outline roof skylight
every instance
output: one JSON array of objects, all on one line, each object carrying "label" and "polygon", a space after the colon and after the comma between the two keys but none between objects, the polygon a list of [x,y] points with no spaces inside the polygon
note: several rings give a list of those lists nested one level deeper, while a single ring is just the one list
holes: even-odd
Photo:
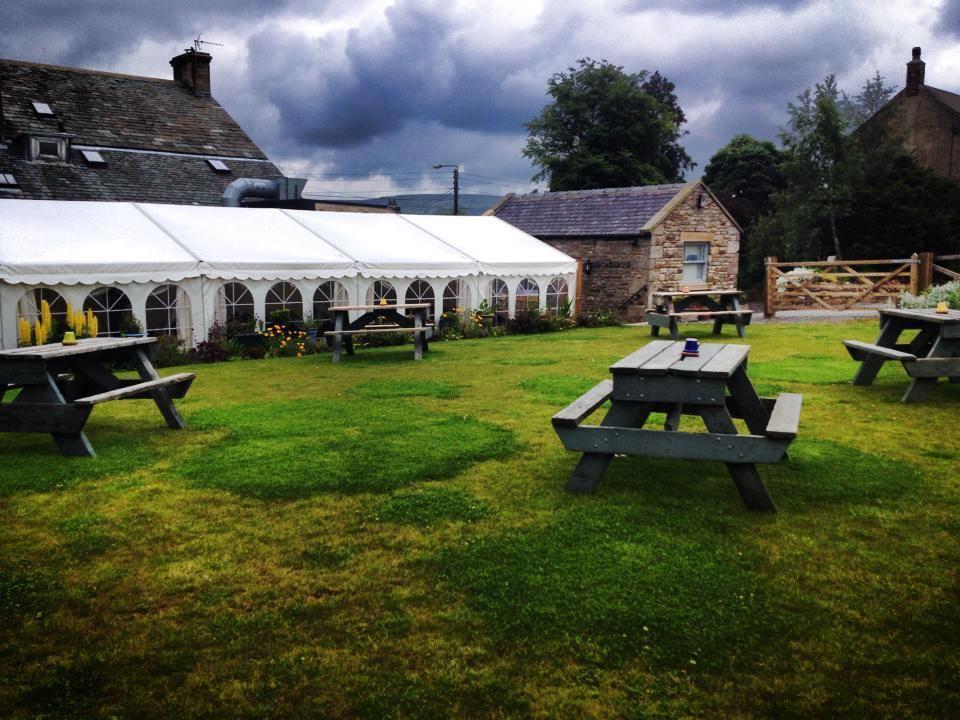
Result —
[{"label": "roof skylight", "polygon": [[80,150],[81,154],[86,161],[91,164],[107,164],[100,152],[93,150]]},{"label": "roof skylight", "polygon": [[0,188],[14,188],[18,187],[17,181],[14,175],[5,173],[0,173]]},{"label": "roof skylight", "polygon": [[46,103],[36,101],[32,101],[32,105],[35,111],[38,115],[47,116],[54,116],[54,112],[50,105]]},{"label": "roof skylight", "polygon": [[222,160],[216,159],[208,159],[207,161],[211,168],[218,172],[225,173],[229,173],[230,169]]}]

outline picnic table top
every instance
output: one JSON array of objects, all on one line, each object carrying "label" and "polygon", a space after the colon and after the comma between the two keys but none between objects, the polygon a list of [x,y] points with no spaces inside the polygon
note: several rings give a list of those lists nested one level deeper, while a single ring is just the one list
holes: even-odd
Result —
[{"label": "picnic table top", "polygon": [[686,297],[726,295],[740,295],[744,292],[733,288],[727,289],[717,289],[697,290],[682,292],[684,291],[660,291],[652,292],[651,295],[655,297]]},{"label": "picnic table top", "polygon": [[699,357],[682,357],[684,342],[654,340],[612,365],[609,371],[615,375],[640,375],[644,376],[673,375],[694,378],[725,379],[730,377],[742,364],[747,358],[751,346],[740,344],[700,343]]},{"label": "picnic table top", "polygon": [[43,360],[81,355],[148,344],[157,342],[155,337],[99,337],[78,340],[76,345],[64,345],[60,343],[53,343],[37,346],[27,346],[9,350],[0,351],[0,360]]},{"label": "picnic table top", "polygon": [[432,307],[432,303],[410,303],[406,304],[394,304],[382,305],[378,304],[368,305],[344,306],[334,306],[327,309],[331,312],[344,311],[367,310],[381,310],[404,309],[428,309]]},{"label": "picnic table top", "polygon": [[946,313],[938,313],[933,309],[912,309],[890,308],[883,308],[879,310],[880,315],[941,324],[949,324],[960,323],[960,310],[950,310]]}]

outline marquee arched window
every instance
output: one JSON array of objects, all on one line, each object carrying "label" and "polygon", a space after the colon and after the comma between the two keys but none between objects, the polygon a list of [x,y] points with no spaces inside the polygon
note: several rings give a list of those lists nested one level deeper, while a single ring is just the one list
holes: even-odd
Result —
[{"label": "marquee arched window", "polygon": [[434,314],[435,302],[435,293],[431,284],[425,280],[417,279],[412,282],[408,287],[405,294],[405,304],[417,304],[428,303],[430,307],[427,312],[427,316],[431,318]]},{"label": "marquee arched window", "polygon": [[329,318],[329,307],[342,306],[349,304],[349,298],[347,290],[340,282],[334,281],[328,281],[320,284],[316,290],[313,297],[313,320],[324,320]]},{"label": "marquee arched window", "polygon": [[546,292],[546,312],[554,316],[558,316],[562,307],[569,311],[568,302],[568,287],[566,282],[563,278],[555,277],[549,282]]},{"label": "marquee arched window", "polygon": [[390,282],[382,280],[377,280],[367,290],[366,300],[368,305],[381,304],[381,300],[385,300],[385,304],[392,305],[397,304],[397,295],[396,290]]},{"label": "marquee arched window", "polygon": [[217,321],[223,323],[251,323],[255,317],[254,299],[252,293],[244,284],[237,282],[227,282],[219,288],[216,309]]},{"label": "marquee arched window", "polygon": [[532,278],[524,278],[519,284],[516,291],[516,299],[515,312],[528,311],[534,311],[539,309],[539,286]]},{"label": "marquee arched window", "polygon": [[33,328],[41,316],[42,303],[46,300],[50,309],[52,326],[49,330],[51,338],[57,336],[67,328],[67,320],[66,316],[67,304],[64,298],[57,291],[47,288],[31,288],[21,297],[17,305],[18,322],[23,317]]},{"label": "marquee arched window", "polygon": [[182,342],[191,343],[192,337],[191,310],[189,296],[178,286],[174,284],[165,284],[157,287],[151,292],[146,301],[146,329],[148,334],[152,336],[168,335],[178,337]]},{"label": "marquee arched window", "polygon": [[83,311],[91,310],[97,319],[99,336],[119,336],[125,324],[125,320],[133,317],[131,301],[123,291],[113,287],[101,287],[92,291],[85,299],[83,305]]},{"label": "marquee arched window", "polygon": [[494,315],[494,324],[504,324],[509,318],[509,291],[507,283],[501,279],[495,277],[490,284],[490,305]]},{"label": "marquee arched window", "polygon": [[301,293],[293,283],[283,281],[275,284],[266,293],[265,311],[268,321],[272,320],[271,315],[278,311],[289,310],[291,320],[303,320],[303,305]]},{"label": "marquee arched window", "polygon": [[442,311],[446,312],[454,310],[465,310],[470,309],[470,291],[466,280],[458,279],[449,282],[445,287],[443,293]]}]

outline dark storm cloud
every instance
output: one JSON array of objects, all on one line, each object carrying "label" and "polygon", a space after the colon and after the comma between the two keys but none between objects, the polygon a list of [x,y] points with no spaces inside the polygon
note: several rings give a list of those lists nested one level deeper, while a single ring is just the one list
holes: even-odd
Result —
[{"label": "dark storm cloud", "polygon": [[524,51],[520,49],[508,57],[471,53],[455,40],[457,32],[452,10],[406,3],[386,9],[383,26],[350,29],[341,50],[335,37],[312,39],[271,25],[250,39],[248,47],[251,65],[259,70],[252,83],[278,108],[285,130],[298,141],[336,147],[354,145],[397,130],[411,121],[432,119],[453,128],[516,133],[542,101],[542,90],[525,97],[507,89],[504,84],[517,67],[524,67]]},{"label": "dark storm cloud", "polygon": [[626,0],[621,7],[625,11],[639,12],[653,10],[667,10],[673,12],[701,15],[710,14],[729,14],[746,9],[772,9],[790,11],[812,4],[812,0],[724,0],[720,3],[716,0]]},{"label": "dark storm cloud", "polygon": [[941,8],[941,12],[938,23],[939,30],[955,37],[960,37],[960,0],[945,0]]},{"label": "dark storm cloud", "polygon": [[311,7],[316,14],[330,4],[323,1],[308,3],[301,0],[274,0],[267,2],[256,0],[35,0],[29,2],[3,1],[0,5],[0,27],[11,30],[3,33],[0,56],[88,67],[109,62],[134,48],[145,39],[161,42],[169,40],[185,44],[208,27],[233,25],[243,22],[254,22],[283,11]]}]

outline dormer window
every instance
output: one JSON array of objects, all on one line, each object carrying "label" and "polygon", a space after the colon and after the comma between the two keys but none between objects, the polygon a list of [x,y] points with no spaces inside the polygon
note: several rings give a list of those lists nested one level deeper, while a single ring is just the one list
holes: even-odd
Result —
[{"label": "dormer window", "polygon": [[41,116],[53,117],[55,114],[53,110],[49,104],[41,102],[33,101],[32,105],[36,113]]},{"label": "dormer window", "polygon": [[32,160],[53,161],[65,162],[67,153],[67,141],[63,138],[37,137],[32,137],[30,144],[30,155]]}]

